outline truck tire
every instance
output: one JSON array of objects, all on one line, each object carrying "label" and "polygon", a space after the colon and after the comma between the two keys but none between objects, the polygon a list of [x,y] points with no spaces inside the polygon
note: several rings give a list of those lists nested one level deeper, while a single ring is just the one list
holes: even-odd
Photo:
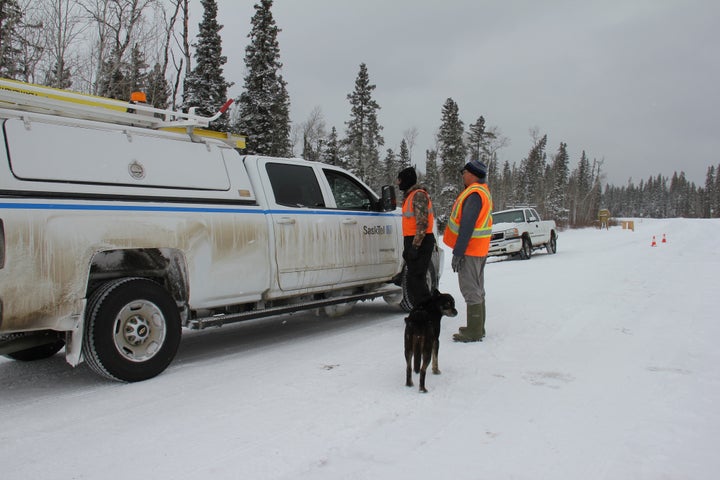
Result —
[{"label": "truck tire", "polygon": [[522,247],[519,253],[521,260],[527,260],[531,258],[532,252],[532,245],[530,239],[527,237],[522,237]]},{"label": "truck tire", "polygon": [[549,242],[545,244],[546,250],[548,254],[555,254],[557,250],[557,243],[556,234],[553,232],[551,232],[551,236]]},{"label": "truck tire", "polygon": [[83,344],[84,357],[90,368],[100,375],[117,381],[136,382],[152,378],[164,371],[173,359],[178,349],[181,336],[181,326],[178,308],[170,294],[156,282],[143,278],[125,278],[105,283],[93,293],[88,303]]},{"label": "truck tire", "polygon": [[63,340],[57,340],[56,342],[37,346],[7,354],[6,357],[19,361],[27,362],[45,359],[49,358],[53,356],[64,347],[65,343]]},{"label": "truck tire", "polygon": [[[402,310],[406,312],[411,312],[413,305],[410,299],[407,284],[407,267],[404,266],[402,274],[402,299],[399,304]],[[426,276],[426,279],[428,287],[431,292],[438,286],[438,278],[433,263],[430,262]]]}]

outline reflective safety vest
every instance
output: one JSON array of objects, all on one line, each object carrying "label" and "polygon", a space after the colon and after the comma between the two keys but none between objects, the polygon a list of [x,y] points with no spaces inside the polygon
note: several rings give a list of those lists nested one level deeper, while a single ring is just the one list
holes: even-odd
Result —
[{"label": "reflective safety vest", "polygon": [[413,198],[417,192],[422,192],[428,197],[428,225],[425,233],[429,234],[433,232],[434,218],[433,209],[429,194],[425,190],[417,189],[410,193],[403,203],[402,210],[402,226],[403,236],[414,236],[417,232],[417,225],[415,217],[415,213],[413,207]]},{"label": "reflective safety vest", "polygon": [[452,208],[450,217],[443,235],[443,239],[444,243],[454,249],[458,237],[461,220],[463,202],[469,195],[475,193],[479,194],[482,200],[482,207],[466,250],[465,255],[482,257],[487,255],[489,249],[492,232],[492,200],[489,188],[486,184],[482,184],[475,182],[468,186],[457,198]]}]

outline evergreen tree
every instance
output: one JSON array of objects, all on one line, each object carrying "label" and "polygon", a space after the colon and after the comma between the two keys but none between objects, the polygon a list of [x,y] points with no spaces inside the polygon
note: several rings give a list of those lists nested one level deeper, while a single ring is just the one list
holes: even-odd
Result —
[{"label": "evergreen tree", "polygon": [[[228,59],[222,55],[220,31],[223,27],[217,23],[217,0],[201,0],[204,11],[202,20],[199,25],[198,42],[194,44],[196,65],[185,79],[183,98],[183,108],[187,110],[194,107],[198,115],[213,116],[227,100],[227,89],[233,85],[226,81],[223,74],[223,66]],[[212,123],[212,128],[224,132],[229,131],[229,121],[226,114]]]},{"label": "evergreen tree", "polygon": [[127,69],[127,65],[123,64],[120,51],[114,48],[107,59],[103,62],[97,82],[98,87],[97,91],[100,96],[122,100],[127,100],[126,76],[123,72]]},{"label": "evergreen tree", "polygon": [[548,186],[550,190],[548,197],[546,214],[550,218],[555,219],[558,224],[567,225],[568,217],[566,193],[567,194],[569,171],[569,156],[567,152],[567,144],[561,142],[550,169],[552,174],[549,177],[550,182]]},{"label": "evergreen tree", "polygon": [[711,197],[711,207],[712,209],[711,218],[720,218],[720,165],[719,163],[715,170],[715,183],[714,190]]},{"label": "evergreen tree", "polygon": [[459,116],[458,106],[452,98],[448,98],[442,108],[442,119],[440,128],[437,136],[438,154],[441,163],[440,172],[441,190],[437,199],[438,211],[449,212],[456,197],[464,187],[460,171],[465,164],[466,148],[463,142],[464,125]]},{"label": "evergreen tree", "polygon": [[519,202],[515,185],[516,181],[515,180],[516,174],[514,164],[512,168],[507,160],[505,161],[503,166],[500,184],[491,185],[491,190],[493,198],[494,210],[499,211],[518,204]]},{"label": "evergreen tree", "polygon": [[544,203],[544,185],[546,158],[545,150],[547,143],[547,134],[536,140],[526,159],[521,162],[520,171],[521,169],[520,188],[523,203],[536,206],[542,216],[545,214]]},{"label": "evergreen tree", "polygon": [[469,156],[469,160],[478,160],[489,165],[494,152],[491,143],[496,137],[495,133],[487,130],[484,117],[480,116],[474,124],[468,126],[467,145]]},{"label": "evergreen tree", "polygon": [[399,162],[397,157],[392,149],[386,149],[386,156],[383,162],[385,171],[383,177],[382,184],[388,184],[393,185],[397,176],[397,174],[400,170]]},{"label": "evergreen tree", "polygon": [[400,146],[399,158],[397,167],[399,171],[410,166],[411,166],[410,155],[406,140],[402,139]]},{"label": "evergreen tree", "polygon": [[570,218],[571,226],[587,226],[587,205],[591,192],[592,184],[592,173],[589,160],[586,155],[585,151],[583,151],[578,166],[572,173],[570,178],[568,191],[570,196],[569,200]]},{"label": "evergreen tree", "polygon": [[170,97],[172,93],[171,87],[164,75],[162,66],[157,62],[147,77],[147,83],[145,89],[148,104],[149,104],[157,108],[164,109],[168,108],[170,103]]},{"label": "evergreen tree", "polygon": [[[440,176],[437,161],[437,151],[432,149],[426,150],[425,169],[425,176],[423,180],[423,184],[433,199],[440,188]],[[437,202],[433,206],[437,226],[439,231],[442,232],[446,225],[449,213],[438,209]]]},{"label": "evergreen tree", "polygon": [[44,84],[53,88],[68,89],[72,86],[72,78],[70,70],[64,66],[62,62],[54,63],[54,66],[46,72],[45,77]]},{"label": "evergreen tree", "polygon": [[285,82],[281,74],[280,50],[277,35],[281,30],[277,27],[271,12],[272,0],[261,0],[255,7],[256,12],[251,21],[250,44],[246,47],[245,64],[248,72],[244,79],[244,91],[238,99],[239,116],[235,125],[235,130],[247,135],[247,153],[275,156],[288,156],[292,150],[290,140],[290,120],[289,115],[290,101]]},{"label": "evergreen tree", "polygon": [[336,128],[332,127],[331,131],[325,142],[321,157],[321,161],[328,164],[338,166],[342,166],[343,162],[342,161],[339,142]]},{"label": "evergreen tree", "polygon": [[145,91],[147,84],[147,70],[148,66],[145,62],[145,55],[138,45],[139,44],[134,44],[131,53],[131,57],[125,75],[123,89],[124,90],[122,98],[129,99],[132,92],[137,91]]},{"label": "evergreen tree", "polygon": [[17,78],[22,72],[21,48],[18,44],[18,36],[17,32],[22,20],[22,12],[19,5],[16,0],[0,0],[0,76],[8,78]]},{"label": "evergreen tree", "polygon": [[348,168],[364,181],[373,186],[376,175],[375,167],[379,162],[379,147],[384,146],[384,140],[380,133],[382,129],[377,120],[377,111],[381,108],[372,97],[372,93],[376,86],[370,83],[366,63],[361,63],[358,75],[355,82],[355,88],[353,92],[347,95],[351,108],[350,120],[346,122],[345,154],[348,164]]}]

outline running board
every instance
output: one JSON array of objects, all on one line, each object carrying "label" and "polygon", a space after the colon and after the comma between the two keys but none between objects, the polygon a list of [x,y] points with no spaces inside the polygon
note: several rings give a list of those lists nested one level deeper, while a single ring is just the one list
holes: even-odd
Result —
[{"label": "running board", "polygon": [[395,287],[387,287],[375,291],[316,300],[300,304],[287,305],[243,312],[228,314],[223,314],[201,318],[193,319],[188,322],[188,328],[195,330],[200,330],[211,327],[219,327],[226,324],[284,314],[328,306],[358,301],[371,300],[381,296],[398,294],[402,295],[402,289]]}]

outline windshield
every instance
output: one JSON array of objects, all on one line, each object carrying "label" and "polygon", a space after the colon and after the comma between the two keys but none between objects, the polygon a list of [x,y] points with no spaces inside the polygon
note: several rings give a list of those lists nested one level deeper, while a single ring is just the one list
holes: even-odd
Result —
[{"label": "windshield", "polygon": [[510,211],[495,213],[494,212],[492,216],[494,224],[501,223],[516,223],[525,222],[522,210],[514,210]]}]

